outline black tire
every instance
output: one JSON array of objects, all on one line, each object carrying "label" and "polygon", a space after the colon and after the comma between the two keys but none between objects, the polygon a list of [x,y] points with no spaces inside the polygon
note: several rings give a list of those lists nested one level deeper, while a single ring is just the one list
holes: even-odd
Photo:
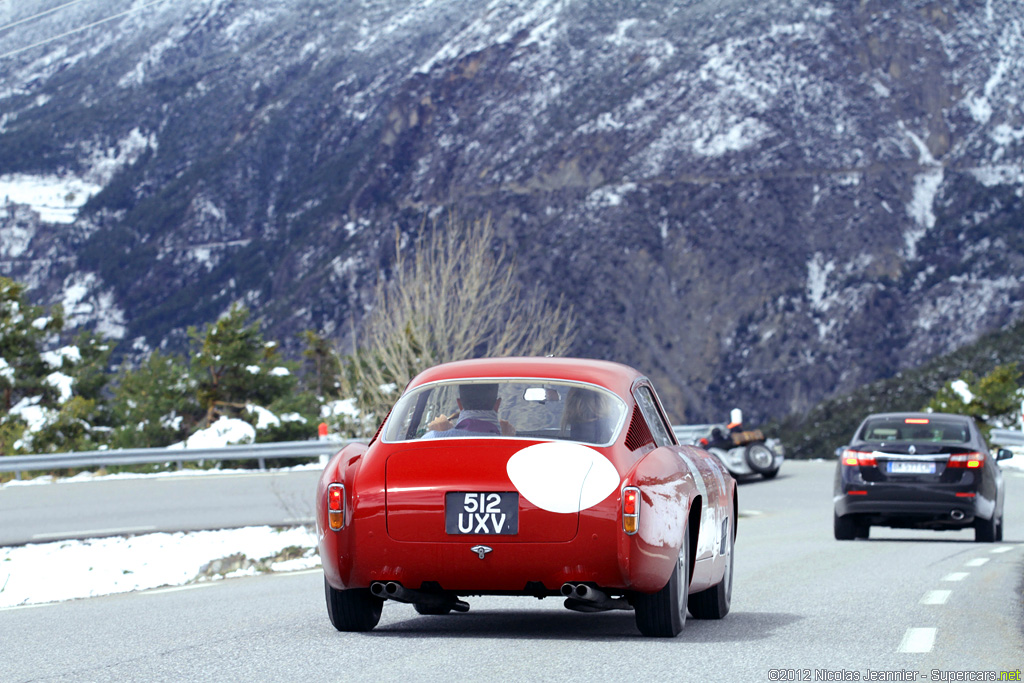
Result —
[{"label": "black tire", "polygon": [[335,589],[328,584],[325,577],[325,591],[328,615],[332,624],[339,631],[355,632],[372,630],[378,623],[382,612],[383,600],[373,595],[368,588],[340,590]]},{"label": "black tire", "polygon": [[776,463],[777,458],[774,452],[766,444],[758,442],[747,446],[744,453],[744,458],[747,464],[753,472],[763,475],[778,470]]},{"label": "black tire", "polygon": [[696,619],[720,619],[727,615],[730,609],[733,577],[734,547],[735,538],[734,533],[729,533],[726,569],[721,582],[705,590],[690,596],[688,600],[689,613]]},{"label": "black tire", "polygon": [[999,521],[995,513],[992,518],[987,520],[980,518],[976,518],[974,523],[975,531],[975,542],[997,542],[999,535]]},{"label": "black tire", "polygon": [[1004,521],[1002,516],[1000,516],[998,522],[996,536],[996,542],[1003,542],[1003,527]]},{"label": "black tire", "polygon": [[687,600],[690,575],[690,530],[687,524],[678,559],[666,585],[654,594],[636,593],[633,597],[636,625],[643,635],[651,637],[675,637],[682,631],[687,615]]},{"label": "black tire", "polygon": [[779,469],[777,468],[768,472],[762,473],[762,477],[765,479],[771,479],[775,478],[779,471]]},{"label": "black tire", "polygon": [[839,516],[834,513],[834,535],[836,540],[853,540],[857,538],[867,538],[869,526],[859,522],[855,517],[849,515],[845,516]]}]

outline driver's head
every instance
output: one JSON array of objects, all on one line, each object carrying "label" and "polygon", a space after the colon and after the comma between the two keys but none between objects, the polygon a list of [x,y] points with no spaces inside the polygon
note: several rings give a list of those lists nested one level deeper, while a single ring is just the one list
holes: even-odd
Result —
[{"label": "driver's head", "polygon": [[495,410],[498,397],[498,384],[464,384],[459,386],[459,399],[462,409],[467,410]]}]

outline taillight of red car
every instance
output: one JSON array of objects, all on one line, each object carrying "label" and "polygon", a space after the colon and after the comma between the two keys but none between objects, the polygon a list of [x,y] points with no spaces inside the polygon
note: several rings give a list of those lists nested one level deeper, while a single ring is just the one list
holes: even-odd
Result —
[{"label": "taillight of red car", "polygon": [[337,483],[333,483],[328,486],[327,495],[327,505],[329,526],[331,530],[337,531],[344,527],[345,521],[345,492],[344,485]]},{"label": "taillight of red car", "polygon": [[841,460],[844,465],[849,466],[877,466],[877,461],[872,452],[859,451],[851,449],[846,449],[843,453]]},{"label": "taillight of red car", "polygon": [[947,464],[947,468],[979,469],[983,467],[985,459],[983,454],[976,452],[968,452],[970,453],[954,454],[950,455]]},{"label": "taillight of red car", "polygon": [[635,534],[638,530],[638,523],[640,511],[640,490],[636,487],[624,487],[622,491],[622,520],[623,528],[626,534],[631,535]]}]

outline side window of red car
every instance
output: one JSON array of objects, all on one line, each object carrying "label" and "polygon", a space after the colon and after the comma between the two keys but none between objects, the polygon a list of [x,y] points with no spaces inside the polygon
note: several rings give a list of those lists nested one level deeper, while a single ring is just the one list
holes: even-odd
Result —
[{"label": "side window of red car", "polygon": [[655,443],[659,446],[674,445],[674,441],[669,427],[665,422],[657,405],[657,401],[651,388],[645,385],[641,385],[634,390],[634,396],[654,439]]}]

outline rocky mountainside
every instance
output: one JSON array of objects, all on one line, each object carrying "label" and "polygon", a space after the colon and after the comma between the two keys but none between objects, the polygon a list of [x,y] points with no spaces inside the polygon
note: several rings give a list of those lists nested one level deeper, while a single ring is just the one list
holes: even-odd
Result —
[{"label": "rocky mountainside", "polygon": [[345,343],[372,300],[372,285],[392,260],[396,229],[406,242],[450,209],[467,220],[490,215],[516,258],[523,282],[554,298],[565,294],[581,316],[575,354],[629,362],[652,375],[677,421],[717,420],[736,404],[753,420],[804,410],[823,398],[916,365],[1019,318],[1024,303],[1024,6],[1017,0],[742,0],[631,2],[594,0],[203,0],[70,3],[36,0],[0,5],[0,273],[27,283],[38,303],[62,302],[75,323],[121,339],[124,354],[182,344],[185,327],[212,321],[237,300],[247,303],[265,322],[267,336],[295,344],[298,331],[315,328]]}]

